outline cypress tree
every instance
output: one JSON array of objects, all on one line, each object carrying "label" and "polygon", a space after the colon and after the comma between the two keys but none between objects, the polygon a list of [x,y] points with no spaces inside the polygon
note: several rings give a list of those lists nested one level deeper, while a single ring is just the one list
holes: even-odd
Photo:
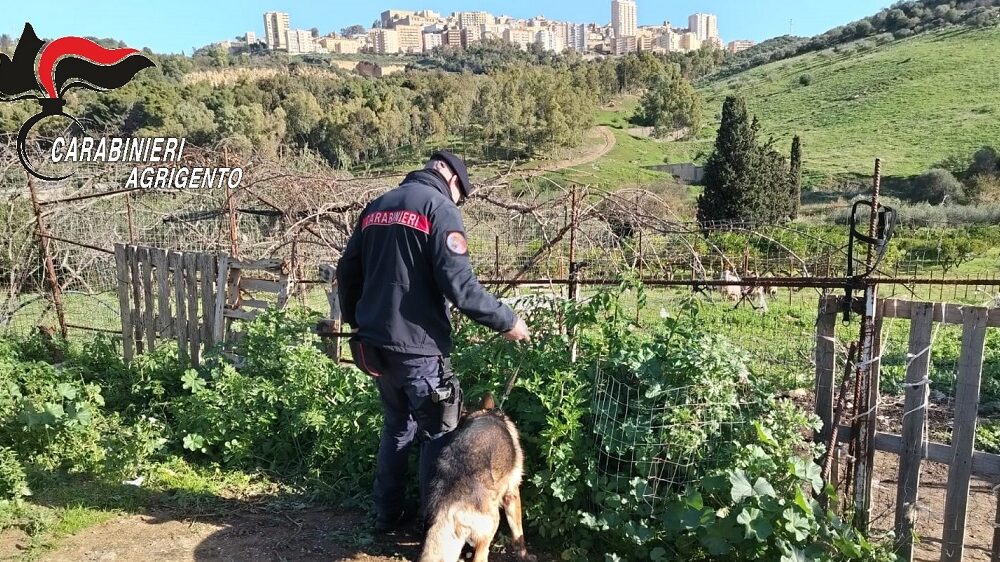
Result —
[{"label": "cypress tree", "polygon": [[764,224],[787,220],[790,204],[789,167],[785,157],[773,150],[770,143],[764,145],[758,144],[757,137],[760,127],[756,117],[751,118],[743,98],[729,95],[724,103],[721,123],[714,150],[706,163],[704,181],[705,189],[698,201],[698,220],[703,223],[715,221],[740,221]]},{"label": "cypress tree", "polygon": [[790,176],[789,181],[790,185],[789,218],[793,220],[797,218],[801,204],[801,181],[802,177],[801,164],[802,157],[800,137],[796,135],[793,138],[791,149],[790,162]]},{"label": "cypress tree", "polygon": [[698,200],[698,220],[703,223],[715,221],[730,220],[743,217],[745,199],[742,190],[752,173],[755,159],[756,129],[751,121],[744,98],[736,96],[728,96],[724,102],[721,123],[715,144],[715,149],[706,163],[704,179],[705,190]]}]

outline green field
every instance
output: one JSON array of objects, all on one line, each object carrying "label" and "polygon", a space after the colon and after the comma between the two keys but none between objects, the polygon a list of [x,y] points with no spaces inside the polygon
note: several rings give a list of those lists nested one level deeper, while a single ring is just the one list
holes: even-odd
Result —
[{"label": "green field", "polygon": [[[711,150],[723,99],[730,94],[746,96],[750,110],[760,118],[764,137],[774,136],[782,152],[787,151],[792,135],[799,134],[803,140],[806,183],[818,185],[849,177],[871,176],[874,157],[882,158],[884,174],[898,177],[918,174],[954,155],[967,159],[979,146],[1000,144],[1000,48],[1000,28],[980,29],[953,28],[875,46],[870,40],[862,48],[851,44],[841,54],[827,50],[769,64],[720,81],[704,83],[700,89],[705,98],[705,125],[696,141],[665,144],[664,157],[674,163]],[[803,74],[812,77],[808,86],[799,82]]]}]

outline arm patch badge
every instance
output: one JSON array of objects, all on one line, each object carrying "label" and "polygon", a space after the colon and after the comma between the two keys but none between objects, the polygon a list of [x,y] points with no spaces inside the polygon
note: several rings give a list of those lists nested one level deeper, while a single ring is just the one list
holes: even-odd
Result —
[{"label": "arm patch badge", "polygon": [[457,231],[452,231],[447,234],[446,241],[446,245],[451,252],[458,255],[465,255],[468,251],[468,245],[464,233]]}]

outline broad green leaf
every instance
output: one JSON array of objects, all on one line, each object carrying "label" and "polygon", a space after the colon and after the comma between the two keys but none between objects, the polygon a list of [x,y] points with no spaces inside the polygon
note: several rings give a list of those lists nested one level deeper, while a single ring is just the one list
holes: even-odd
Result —
[{"label": "broad green leaf", "polygon": [[653,562],[665,562],[668,560],[667,555],[667,550],[661,547],[656,547],[649,551],[649,559]]},{"label": "broad green leaf", "polygon": [[51,403],[46,403],[44,409],[45,413],[51,416],[52,420],[58,420],[65,416],[65,412],[63,407],[61,404]]},{"label": "broad green leaf", "polygon": [[754,539],[760,542],[765,542],[768,537],[773,533],[773,526],[758,508],[745,508],[737,517],[737,522],[744,526],[745,534],[745,538],[750,539]]},{"label": "broad green leaf", "polygon": [[759,477],[754,484],[753,489],[756,496],[776,497],[777,495],[771,484],[763,477]]},{"label": "broad green leaf", "polygon": [[732,486],[731,496],[734,503],[738,503],[754,495],[754,490],[745,473],[741,468],[730,474],[730,482]]},{"label": "broad green leaf", "polygon": [[57,392],[64,398],[68,400],[74,400],[77,395],[77,391],[71,384],[67,383],[61,383],[56,386]]}]

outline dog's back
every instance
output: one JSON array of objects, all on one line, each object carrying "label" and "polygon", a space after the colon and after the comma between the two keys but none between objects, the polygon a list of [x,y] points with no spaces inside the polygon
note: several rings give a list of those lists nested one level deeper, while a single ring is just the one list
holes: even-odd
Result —
[{"label": "dog's back", "polygon": [[522,474],[523,456],[516,429],[510,420],[498,411],[477,411],[469,416],[456,431],[452,441],[442,452],[437,464],[437,471],[430,487],[426,511],[430,524],[421,562],[453,562],[459,559],[463,545],[470,542],[476,549],[475,561],[486,560],[488,549],[499,523],[499,509],[502,504],[512,532],[515,545],[521,558],[527,558],[521,525],[521,511],[519,489]]}]

